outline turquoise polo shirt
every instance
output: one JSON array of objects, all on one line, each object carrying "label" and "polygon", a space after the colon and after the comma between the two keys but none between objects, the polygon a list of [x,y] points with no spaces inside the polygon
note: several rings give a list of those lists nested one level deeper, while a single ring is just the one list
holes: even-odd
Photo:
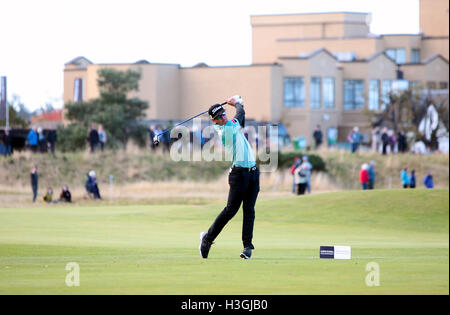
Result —
[{"label": "turquoise polo shirt", "polygon": [[249,168],[256,166],[256,161],[252,149],[245,136],[241,129],[241,125],[237,119],[228,120],[226,124],[222,126],[218,125],[214,126],[216,131],[220,138],[224,147],[228,154],[232,154],[232,166],[236,166],[240,167]]}]

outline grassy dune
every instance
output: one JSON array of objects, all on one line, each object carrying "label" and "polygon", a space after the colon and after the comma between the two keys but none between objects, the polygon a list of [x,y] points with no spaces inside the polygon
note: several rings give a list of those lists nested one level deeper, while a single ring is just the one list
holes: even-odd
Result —
[{"label": "grassy dune", "polygon": [[[254,239],[255,249],[253,259],[245,261],[239,258],[241,247],[240,235],[242,218],[240,211],[217,239],[211,250],[209,260],[200,259],[198,251],[199,233],[206,230],[223,207],[223,203],[128,205],[107,206],[104,202],[97,205],[53,205],[42,207],[0,208],[0,294],[246,294],[449,294],[449,190],[419,190],[400,190],[354,191],[294,197],[263,199],[258,200]],[[319,259],[319,245],[352,245],[352,259],[343,261]],[[65,283],[67,272],[65,268],[68,262],[77,262],[80,267],[80,287],[68,287]],[[365,285],[366,266],[371,261],[380,265],[380,286],[370,287]]]}]

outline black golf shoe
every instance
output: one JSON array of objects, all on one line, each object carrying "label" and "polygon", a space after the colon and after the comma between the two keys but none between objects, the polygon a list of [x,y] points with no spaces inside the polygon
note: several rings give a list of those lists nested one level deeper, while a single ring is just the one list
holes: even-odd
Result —
[{"label": "black golf shoe", "polygon": [[211,246],[214,243],[209,241],[208,241],[205,236],[207,235],[207,232],[201,232],[200,237],[201,243],[199,247],[200,254],[204,259],[208,258],[209,251]]},{"label": "black golf shoe", "polygon": [[248,247],[244,248],[243,252],[240,255],[241,258],[246,259],[250,259],[252,254],[252,249],[254,249],[254,247],[252,246],[250,247]]}]

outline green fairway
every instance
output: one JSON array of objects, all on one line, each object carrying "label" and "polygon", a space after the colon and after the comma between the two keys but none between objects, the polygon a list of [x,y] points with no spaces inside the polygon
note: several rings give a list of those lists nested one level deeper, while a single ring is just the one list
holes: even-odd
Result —
[{"label": "green fairway", "polygon": [[[256,249],[251,260],[240,260],[242,211],[238,213],[218,237],[207,260],[201,259],[198,250],[200,231],[206,231],[226,203],[143,205],[109,205],[105,202],[86,206],[57,204],[39,207],[0,209],[0,294],[263,294],[449,294],[449,190],[376,190],[372,191],[354,191],[265,200],[261,198],[257,203],[254,242]],[[352,247],[352,260],[319,260],[319,245],[348,245]],[[66,286],[66,264],[76,262],[80,268],[80,286]],[[367,286],[365,281],[367,274],[366,265],[371,262],[379,264],[380,286]]]}]

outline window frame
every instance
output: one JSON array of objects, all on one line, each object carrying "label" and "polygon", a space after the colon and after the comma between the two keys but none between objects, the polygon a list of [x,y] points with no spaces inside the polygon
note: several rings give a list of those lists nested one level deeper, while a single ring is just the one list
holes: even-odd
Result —
[{"label": "window frame", "polygon": [[[306,105],[305,81],[304,77],[284,77],[283,84],[283,106],[289,108],[304,108]],[[287,88],[292,86],[292,99],[287,99]]]}]

